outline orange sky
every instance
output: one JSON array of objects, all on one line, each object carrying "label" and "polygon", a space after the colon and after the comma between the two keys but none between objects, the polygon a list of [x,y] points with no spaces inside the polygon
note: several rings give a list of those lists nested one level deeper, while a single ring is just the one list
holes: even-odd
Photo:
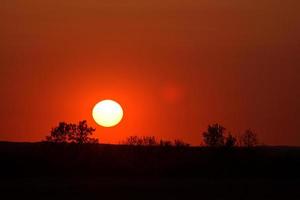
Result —
[{"label": "orange sky", "polygon": [[[179,138],[196,145],[201,143],[201,134],[210,123],[219,122],[236,134],[250,127],[257,131],[262,142],[269,144],[279,144],[300,145],[300,83],[300,4],[298,0],[233,0],[229,1],[209,0],[151,0],[116,0],[74,0],[70,1],[54,0],[2,0],[0,10],[0,93],[1,97],[0,112],[0,140],[23,141],[38,141],[44,138],[52,127],[60,121],[74,122],[84,119],[97,128],[96,136],[104,143],[117,143],[130,135],[153,135],[159,138],[172,139]],[[107,98],[115,99],[123,105],[125,113],[124,119],[121,124],[114,128],[102,128],[96,125],[91,118],[91,109],[96,102]]]}]

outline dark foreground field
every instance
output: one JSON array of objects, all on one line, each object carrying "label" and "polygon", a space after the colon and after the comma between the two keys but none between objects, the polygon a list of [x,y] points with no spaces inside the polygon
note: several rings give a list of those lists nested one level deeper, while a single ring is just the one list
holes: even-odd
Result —
[{"label": "dark foreground field", "polygon": [[44,199],[300,199],[300,149],[287,147],[261,147],[253,149],[238,148],[234,149],[225,149],[158,147],[137,147],[113,145],[59,145],[43,143],[0,143],[0,162],[1,166],[0,199],[23,199],[27,198]]}]

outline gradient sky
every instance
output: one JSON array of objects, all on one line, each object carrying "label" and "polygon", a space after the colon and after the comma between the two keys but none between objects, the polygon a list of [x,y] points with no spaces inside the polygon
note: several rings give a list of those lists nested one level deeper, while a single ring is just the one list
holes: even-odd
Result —
[{"label": "gradient sky", "polygon": [[[249,127],[255,130],[264,144],[277,144],[300,145],[300,1],[296,0],[188,0],[182,1],[172,0],[100,0],[1,0],[0,13],[0,140],[21,141],[38,141],[44,138],[59,121],[75,122],[86,118],[90,124],[97,128],[96,136],[104,143],[117,143],[130,135],[153,135],[159,138],[172,139],[179,138],[196,145],[201,143],[201,136],[208,124],[218,122],[237,135]],[[101,128],[92,120],[91,111],[95,103],[106,98],[114,99],[121,103],[125,112],[125,118],[116,128]]]}]

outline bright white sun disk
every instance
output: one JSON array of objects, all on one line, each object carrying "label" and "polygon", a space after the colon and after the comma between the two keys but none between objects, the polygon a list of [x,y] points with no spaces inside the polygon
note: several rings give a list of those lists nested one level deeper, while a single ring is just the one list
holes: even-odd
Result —
[{"label": "bright white sun disk", "polygon": [[122,120],[123,116],[123,110],[119,103],[115,102],[117,101],[109,100],[105,100],[101,101],[94,106],[92,113],[94,119],[96,123],[104,127],[112,127],[118,124]]}]

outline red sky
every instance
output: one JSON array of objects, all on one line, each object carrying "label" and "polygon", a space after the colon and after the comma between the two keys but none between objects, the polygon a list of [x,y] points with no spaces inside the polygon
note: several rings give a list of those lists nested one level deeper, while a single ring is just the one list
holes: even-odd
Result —
[{"label": "red sky", "polygon": [[[221,123],[236,135],[249,127],[255,130],[264,144],[277,144],[300,145],[300,83],[300,4],[298,0],[232,0],[228,1],[210,0],[151,0],[116,0],[74,0],[70,1],[54,0],[2,0],[0,10],[0,93],[1,97],[0,112],[0,140],[21,141],[38,141],[44,138],[59,121],[75,122],[86,118],[90,124],[97,128],[96,136],[104,143],[117,143],[130,135],[153,135],[159,138],[172,139],[179,138],[196,145],[201,143],[201,134],[210,123]],[[91,116],[92,107],[97,102],[106,98],[114,99],[121,103],[125,112],[124,120],[116,128],[102,128],[96,125]]]}]

